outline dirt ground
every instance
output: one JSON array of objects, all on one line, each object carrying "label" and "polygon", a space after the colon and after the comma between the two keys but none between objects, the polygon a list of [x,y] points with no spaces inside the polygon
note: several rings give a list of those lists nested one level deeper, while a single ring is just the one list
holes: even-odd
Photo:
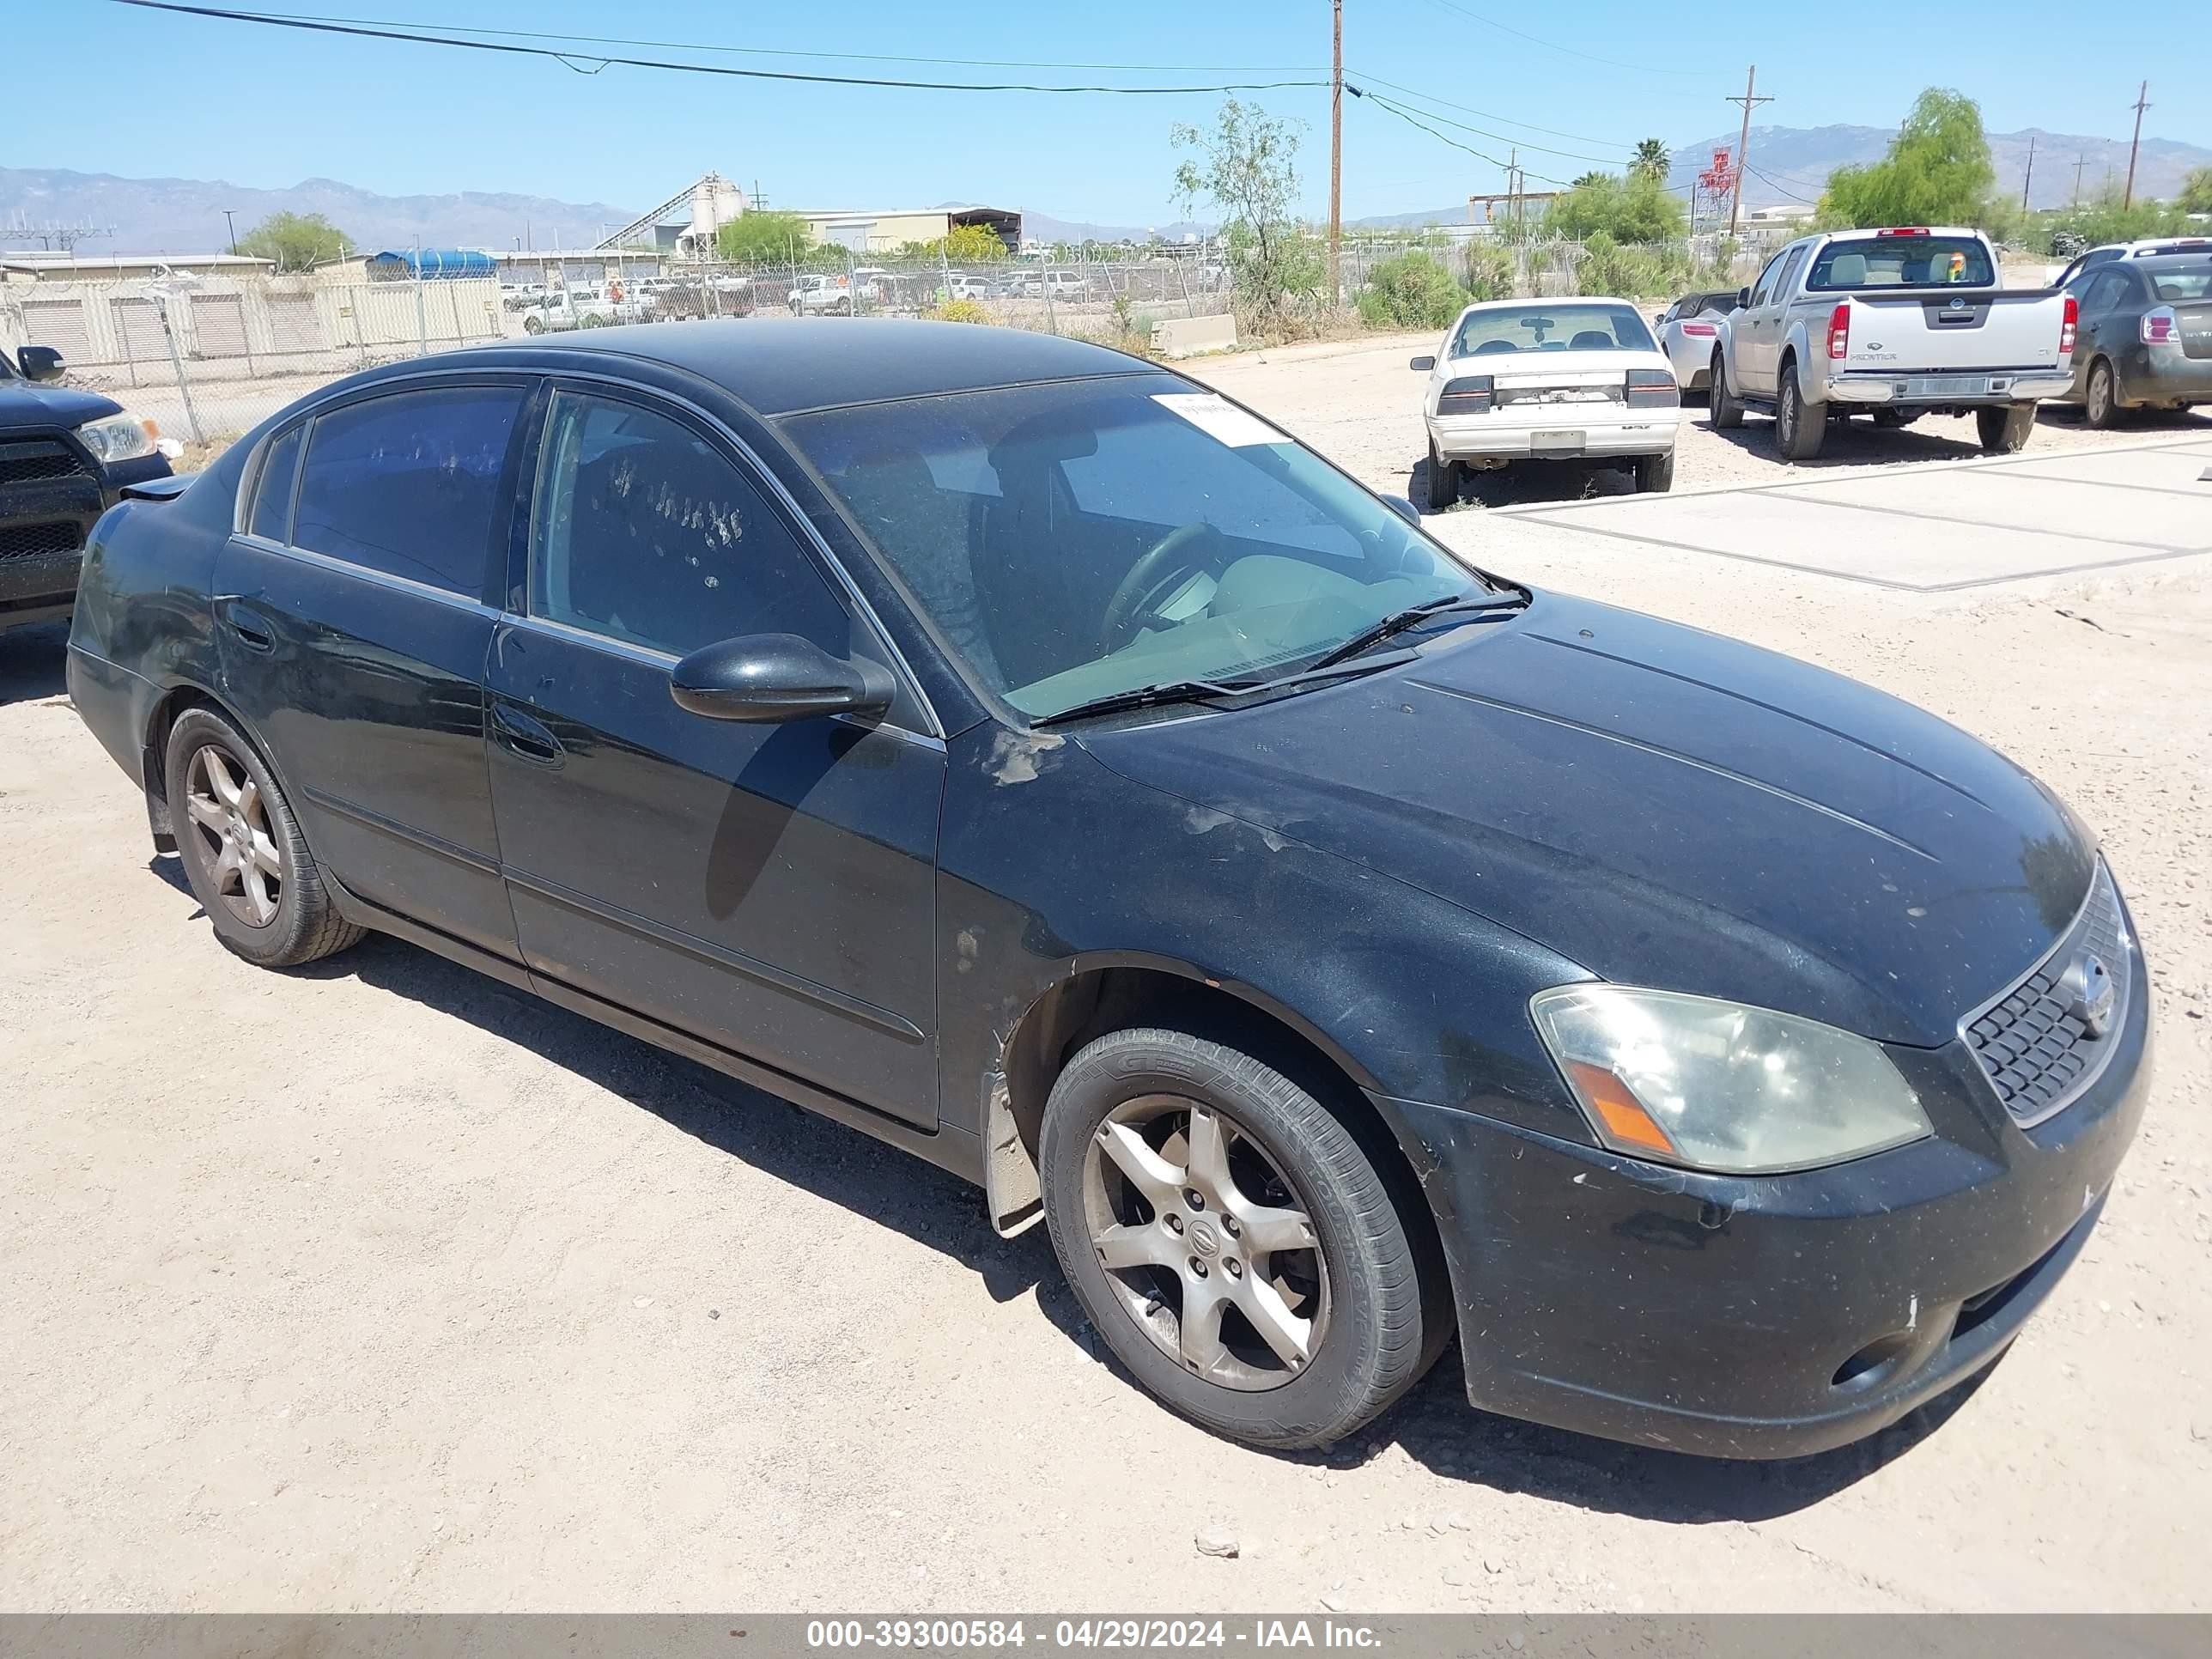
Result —
[{"label": "dirt ground", "polygon": [[[2161,1070],[2144,1129],[2086,1255],[1986,1382],[1857,1448],[1785,1466],[1715,1464],[1517,1425],[1468,1410],[1451,1358],[1372,1431],[1332,1455],[1270,1456],[1218,1441],[1158,1409],[1100,1359],[1039,1232],[998,1241],[971,1190],[912,1159],[414,950],[383,939],[300,975],[258,973],[217,949],[171,860],[153,860],[138,801],[68,708],[58,631],[0,639],[0,1255],[9,1280],[0,1316],[0,1609],[619,1610],[2204,1609],[2212,1479],[2212,558],[1934,597],[1564,533],[1470,504],[1430,522],[1498,568],[1790,650],[1915,700],[1996,744],[2061,790],[2104,836],[2154,963]],[[1222,362],[1202,372],[1390,490],[1420,453],[1417,378],[1387,349]],[[1759,427],[1740,446],[1699,427],[1686,435],[1679,488],[1771,472]],[[1933,424],[1836,447],[1841,466],[1965,453]],[[1200,1556],[1193,1534],[1219,1521],[1240,1540],[1237,1559]],[[2052,422],[2038,447],[2130,441]]]}]

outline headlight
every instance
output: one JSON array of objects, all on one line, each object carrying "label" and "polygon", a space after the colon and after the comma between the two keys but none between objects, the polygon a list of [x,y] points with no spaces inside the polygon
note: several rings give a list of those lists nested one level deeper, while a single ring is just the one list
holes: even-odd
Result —
[{"label": "headlight", "polygon": [[123,413],[94,420],[76,428],[76,435],[101,464],[109,464],[141,458],[155,453],[159,432],[153,423]]},{"label": "headlight", "polygon": [[1860,1157],[1916,1139],[1932,1132],[1913,1091],[1878,1043],[1801,1017],[1695,995],[1593,983],[1557,987],[1531,999],[1532,1017],[1602,1143],[1619,1152],[1721,1173],[1747,1174],[1799,1170]]}]

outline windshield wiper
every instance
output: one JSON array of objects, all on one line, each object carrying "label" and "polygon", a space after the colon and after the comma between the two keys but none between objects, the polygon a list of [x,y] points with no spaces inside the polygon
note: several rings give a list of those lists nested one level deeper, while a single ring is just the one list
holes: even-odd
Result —
[{"label": "windshield wiper", "polygon": [[1274,678],[1219,682],[1195,679],[1164,683],[1106,695],[1029,720],[1033,728],[1085,717],[1164,704],[1245,698],[1298,689],[1312,684],[1388,668],[1414,659],[1414,653],[1407,652],[1350,663],[1313,665],[1291,674]]},{"label": "windshield wiper", "polygon": [[1401,610],[1381,619],[1316,659],[1309,668],[1309,672],[1336,666],[1401,632],[1427,621],[1457,613],[1498,612],[1522,608],[1529,602],[1528,594],[1516,592],[1480,597],[1458,594],[1447,595]]}]

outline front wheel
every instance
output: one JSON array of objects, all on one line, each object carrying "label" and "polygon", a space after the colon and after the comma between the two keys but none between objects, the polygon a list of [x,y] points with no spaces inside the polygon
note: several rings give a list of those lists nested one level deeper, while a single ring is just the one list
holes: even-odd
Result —
[{"label": "front wheel", "polygon": [[364,930],[344,921],[333,905],[281,788],[254,750],[228,720],[203,707],[188,709],[173,725],[166,750],[165,774],[171,822],[189,884],[224,946],[249,963],[274,969],[301,965],[344,949],[362,939]]},{"label": "front wheel", "polygon": [[523,326],[526,333],[533,336],[540,335],[545,331],[546,325],[542,317],[532,315],[524,319]]},{"label": "front wheel", "polygon": [[1278,1449],[1327,1445],[1371,1419],[1415,1382],[1441,1344],[1429,1342],[1420,1265],[1385,1182],[1347,1127],[1303,1086],[1250,1055],[1179,1031],[1146,1028],[1109,1034],[1080,1050],[1055,1083],[1044,1111],[1040,1146],[1047,1224],[1060,1261],[1094,1328],[1141,1384],[1175,1410],[1215,1432]]},{"label": "front wheel", "polygon": [[1635,462],[1632,470],[1635,489],[1641,493],[1667,492],[1671,489],[1674,471],[1675,451],[1670,449],[1663,453],[1639,457]]},{"label": "front wheel", "polygon": [[1791,462],[1811,459],[1818,455],[1824,440],[1826,422],[1825,407],[1807,404],[1799,386],[1794,365],[1785,361],[1780,371],[1775,423],[1775,441],[1778,458]]},{"label": "front wheel", "polygon": [[1746,406],[1730,392],[1727,376],[1724,351],[1717,347],[1712,356],[1708,404],[1711,425],[1717,429],[1727,430],[1741,428]]},{"label": "front wheel", "polygon": [[2008,405],[1978,408],[1976,411],[1977,430],[1982,449],[1988,453],[2014,453],[2025,447],[2035,427],[2036,405],[2032,403],[2015,403]]}]

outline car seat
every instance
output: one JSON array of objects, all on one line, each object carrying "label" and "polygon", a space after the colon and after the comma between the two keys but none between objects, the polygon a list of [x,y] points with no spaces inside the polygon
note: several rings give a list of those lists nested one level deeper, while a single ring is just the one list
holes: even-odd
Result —
[{"label": "car seat", "polygon": [[1577,332],[1571,340],[1570,349],[1607,349],[1614,347],[1617,343],[1612,333],[1601,330],[1583,330]]}]

